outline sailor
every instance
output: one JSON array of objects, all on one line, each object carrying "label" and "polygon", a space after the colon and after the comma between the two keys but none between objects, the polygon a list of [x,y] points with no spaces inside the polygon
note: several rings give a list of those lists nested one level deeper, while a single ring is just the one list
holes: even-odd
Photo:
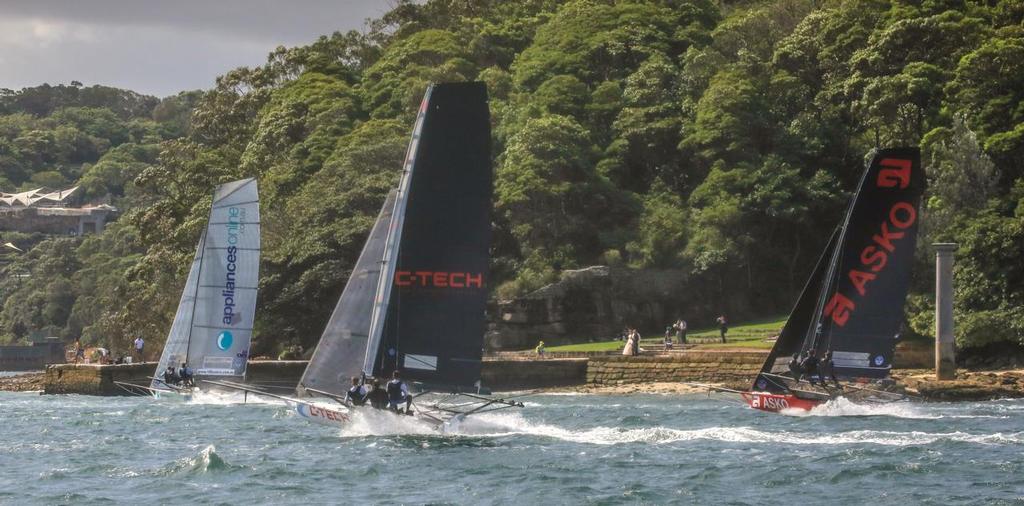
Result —
[{"label": "sailor", "polygon": [[811,385],[815,385],[815,376],[817,373],[817,366],[818,360],[813,352],[805,351],[803,360],[801,362],[800,366],[804,376],[806,376]]},{"label": "sailor", "polygon": [[801,375],[801,368],[799,355],[798,353],[794,353],[791,360],[788,365],[789,370],[794,380],[799,382]]},{"label": "sailor", "polygon": [[393,411],[399,413],[403,413],[402,406],[404,403],[404,414],[411,414],[411,407],[412,397],[409,393],[407,385],[401,380],[401,374],[399,370],[394,370],[392,380],[388,382],[386,389],[388,400],[388,408]]},{"label": "sailor", "polygon": [[817,365],[819,377],[824,385],[829,377],[832,381],[837,386],[841,386],[835,375],[834,369],[833,354],[832,350],[828,350]]},{"label": "sailor", "polygon": [[355,406],[361,406],[365,404],[367,400],[367,393],[365,385],[361,384],[360,377],[351,377],[351,386],[346,393],[345,402]]},{"label": "sailor", "polygon": [[386,409],[388,402],[388,396],[385,390],[381,386],[379,379],[374,379],[372,383],[372,390],[367,394],[366,399],[374,409]]},{"label": "sailor", "polygon": [[163,375],[163,380],[165,384],[169,386],[178,384],[180,378],[175,371],[174,366],[168,366]]},{"label": "sailor", "polygon": [[178,376],[180,377],[181,385],[184,387],[190,387],[194,386],[194,379],[191,368],[188,367],[186,363],[182,363],[180,369],[179,367]]}]

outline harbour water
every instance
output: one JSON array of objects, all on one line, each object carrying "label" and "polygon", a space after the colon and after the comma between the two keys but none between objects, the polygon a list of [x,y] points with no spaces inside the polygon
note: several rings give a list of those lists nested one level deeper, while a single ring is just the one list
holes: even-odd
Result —
[{"label": "harbour water", "polygon": [[805,417],[759,413],[735,403],[698,396],[546,394],[526,398],[526,408],[468,419],[452,434],[438,434],[408,418],[360,418],[350,434],[299,419],[286,405],[273,402],[238,404],[240,398],[209,395],[189,403],[146,399],[0,393],[0,504],[349,504],[353,503],[458,504],[666,504],[996,504],[1024,503],[1024,400],[945,404],[894,404],[867,408],[845,404],[829,405]]}]

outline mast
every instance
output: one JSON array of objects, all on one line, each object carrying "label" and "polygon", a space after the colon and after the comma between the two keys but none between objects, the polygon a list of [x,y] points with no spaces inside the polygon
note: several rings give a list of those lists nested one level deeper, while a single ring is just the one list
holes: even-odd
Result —
[{"label": "mast", "polygon": [[375,295],[368,336],[368,343],[363,366],[363,375],[373,376],[375,364],[380,356],[380,346],[391,295],[392,282],[394,278],[407,205],[411,178],[415,165],[420,139],[425,121],[433,84],[427,90],[420,106],[403,165],[403,172],[396,192],[395,201],[381,263],[381,273]]},{"label": "mast", "polygon": [[831,257],[828,264],[828,270],[824,279],[814,312],[815,316],[814,325],[808,328],[802,351],[809,351],[813,353],[817,353],[823,332],[822,323],[822,315],[830,289],[835,283],[837,276],[837,268],[846,239],[847,231],[854,208],[864,184],[870,170],[869,164],[862,173],[855,192],[848,201],[846,211],[840,227],[838,237]]},{"label": "mast", "polygon": [[304,395],[307,388],[343,396],[347,388],[347,378],[360,376],[368,345],[369,329],[375,294],[381,276],[383,249],[391,223],[391,218],[395,203],[396,191],[390,191],[370,231],[361,253],[352,269],[346,284],[297,388],[297,394]]},{"label": "mast", "polygon": [[[211,207],[208,213],[207,226],[203,230],[200,243],[201,247],[199,254],[199,279],[202,279],[203,260],[205,255],[207,234],[213,217],[213,207],[216,203],[216,195],[217,191],[216,188],[211,192]],[[195,291],[193,297],[193,305],[191,313],[186,342],[185,353],[185,359],[187,364],[188,355],[191,343],[192,333],[195,322],[196,305],[198,301],[198,292],[200,287],[200,283],[196,283]]]}]

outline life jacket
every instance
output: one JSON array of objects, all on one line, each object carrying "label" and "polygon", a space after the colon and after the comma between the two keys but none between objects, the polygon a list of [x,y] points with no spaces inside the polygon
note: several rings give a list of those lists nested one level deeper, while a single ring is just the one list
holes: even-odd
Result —
[{"label": "life jacket", "polygon": [[386,387],[387,392],[389,401],[394,403],[401,402],[405,400],[405,396],[402,390],[403,382],[400,380],[391,380]]},{"label": "life jacket", "polygon": [[357,385],[351,387],[348,391],[348,398],[355,404],[360,405],[365,403],[366,397],[361,393],[362,385]]}]

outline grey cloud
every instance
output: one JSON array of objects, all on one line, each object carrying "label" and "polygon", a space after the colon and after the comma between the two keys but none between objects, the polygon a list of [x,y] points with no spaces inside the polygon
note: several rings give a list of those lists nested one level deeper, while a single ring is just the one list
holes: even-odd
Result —
[{"label": "grey cloud", "polygon": [[54,84],[79,80],[86,84],[104,84],[162,96],[170,95],[182,90],[211,87],[216,76],[236,67],[263,63],[268,53],[279,45],[292,46],[311,42],[321,35],[363,27],[366,18],[378,17],[389,9],[390,0],[306,0],[290,2],[275,2],[264,0],[153,1],[99,0],[77,1],[66,0],[0,1],[0,32],[0,59],[0,87],[17,88],[47,83]]}]

